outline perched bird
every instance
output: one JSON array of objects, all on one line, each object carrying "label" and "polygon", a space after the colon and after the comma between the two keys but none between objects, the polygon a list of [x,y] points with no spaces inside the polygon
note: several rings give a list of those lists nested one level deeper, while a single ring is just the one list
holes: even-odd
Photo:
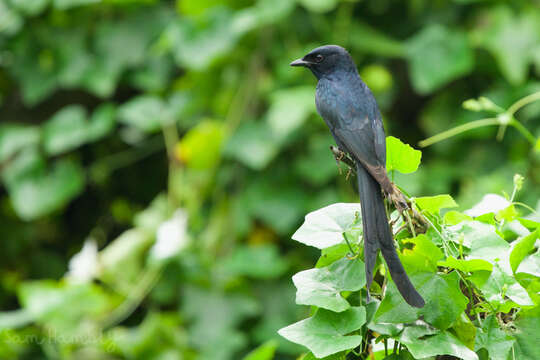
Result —
[{"label": "perched bird", "polygon": [[362,216],[366,277],[369,302],[369,289],[373,279],[373,270],[378,250],[380,249],[393,279],[405,301],[412,306],[423,307],[425,303],[421,296],[414,287],[406,273],[396,251],[388,222],[381,189],[391,198],[397,191],[387,176],[386,167],[386,140],[380,112],[372,92],[361,79],[352,58],[344,48],[336,45],[326,45],[313,50],[303,57],[292,62],[290,66],[300,66],[308,68],[318,80],[315,99],[317,110],[328,126],[339,148],[353,159],[356,167]]}]

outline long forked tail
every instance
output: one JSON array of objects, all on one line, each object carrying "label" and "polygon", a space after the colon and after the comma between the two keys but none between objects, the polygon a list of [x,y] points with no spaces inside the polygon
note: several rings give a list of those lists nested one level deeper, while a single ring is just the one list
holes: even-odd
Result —
[{"label": "long forked tail", "polygon": [[357,164],[357,174],[362,215],[365,260],[368,297],[369,299],[369,291],[373,278],[373,270],[376,260],[377,250],[380,249],[389,269],[391,275],[400,293],[408,304],[415,307],[423,307],[425,303],[421,296],[414,287],[406,273],[396,251],[388,222],[380,185],[376,181],[364,168],[361,164]]}]

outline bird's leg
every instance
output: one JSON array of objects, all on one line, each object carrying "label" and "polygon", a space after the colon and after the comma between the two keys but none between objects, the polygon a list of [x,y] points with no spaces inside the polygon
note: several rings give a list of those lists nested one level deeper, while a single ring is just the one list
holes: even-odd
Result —
[{"label": "bird's leg", "polygon": [[416,233],[414,229],[413,220],[415,220],[416,224],[422,229],[428,228],[428,224],[422,215],[416,211],[412,205],[411,200],[404,195],[395,184],[391,183],[392,189],[391,193],[386,193],[387,198],[393,203],[395,207],[398,211],[403,219],[409,226],[413,235]]},{"label": "bird's leg", "polygon": [[335,146],[330,146],[330,149],[338,165],[339,170],[340,174],[342,174],[341,167],[339,167],[340,162],[342,162],[347,165],[349,169],[347,174],[347,178],[354,172],[355,166],[354,161],[342,150],[339,147]]}]

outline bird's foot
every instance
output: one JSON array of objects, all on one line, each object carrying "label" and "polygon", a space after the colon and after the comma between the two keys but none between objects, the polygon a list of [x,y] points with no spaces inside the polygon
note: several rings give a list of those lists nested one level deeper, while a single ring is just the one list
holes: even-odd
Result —
[{"label": "bird's foot", "polygon": [[395,184],[392,183],[392,192],[386,194],[388,199],[389,199],[398,211],[405,222],[408,223],[411,229],[415,228],[419,231],[413,231],[413,233],[417,232],[421,233],[426,231],[429,225],[422,214],[419,213],[412,205],[411,200],[404,195]]},{"label": "bird's foot", "polygon": [[355,168],[355,164],[353,160],[342,150],[339,147],[335,146],[330,146],[330,149],[337,163],[340,175],[342,174],[342,171],[340,166],[340,162],[342,162],[348,166],[347,179],[353,173]]}]

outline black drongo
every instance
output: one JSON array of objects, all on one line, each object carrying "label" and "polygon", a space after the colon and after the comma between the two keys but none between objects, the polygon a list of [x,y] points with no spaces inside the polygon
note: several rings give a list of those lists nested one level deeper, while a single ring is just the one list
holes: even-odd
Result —
[{"label": "black drongo", "polygon": [[314,49],[302,58],[292,62],[290,66],[303,66],[311,70],[318,80],[315,99],[317,109],[329,128],[338,146],[354,160],[356,167],[362,216],[367,287],[369,300],[369,288],[372,282],[377,251],[380,249],[395,283],[406,302],[414,307],[422,307],[426,303],[413,286],[404,269],[397,254],[388,222],[381,189],[391,197],[396,191],[386,173],[386,149],[385,134],[379,109],[373,95],[367,86],[360,78],[352,58],[344,48],[334,45],[328,45]]}]

